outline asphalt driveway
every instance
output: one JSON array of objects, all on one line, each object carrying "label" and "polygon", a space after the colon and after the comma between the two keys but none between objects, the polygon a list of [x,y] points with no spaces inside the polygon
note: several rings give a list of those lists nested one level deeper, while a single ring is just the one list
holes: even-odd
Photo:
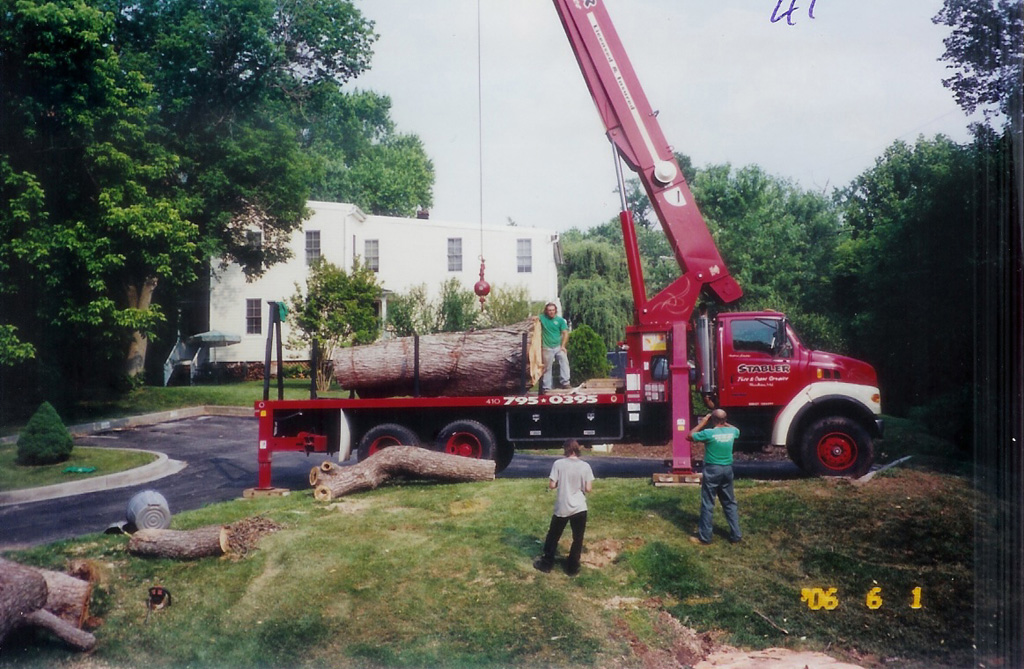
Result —
[{"label": "asphalt driveway", "polygon": [[[112,486],[108,489],[62,497],[0,505],[0,550],[32,546],[104,531],[112,525],[125,520],[128,503],[135,494],[144,490],[156,490],[166,499],[172,514],[242,497],[245,490],[257,485],[257,423],[255,418],[202,416],[145,426],[99,432],[76,440],[76,444],[114,448],[139,448],[163,453],[178,465],[167,470],[176,472],[148,482]],[[325,458],[324,454],[275,453],[273,457],[272,486],[298,491],[309,490],[309,470]],[[588,457],[597,478],[623,477],[650,478],[653,473],[666,471],[662,460],[649,459]],[[542,478],[548,475],[554,456],[526,454],[517,454],[500,478]],[[760,478],[792,478],[801,475],[793,463],[736,464],[737,477]]]}]

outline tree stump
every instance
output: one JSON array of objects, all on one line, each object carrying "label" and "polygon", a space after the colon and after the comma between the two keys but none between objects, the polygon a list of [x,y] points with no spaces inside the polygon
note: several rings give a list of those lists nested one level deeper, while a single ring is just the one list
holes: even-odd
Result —
[{"label": "tree stump", "polygon": [[495,475],[495,463],[491,460],[483,460],[435,452],[416,447],[403,445],[384,448],[358,464],[337,468],[332,475],[320,479],[313,496],[319,501],[330,501],[346,494],[374,489],[386,481],[399,476],[454,482],[486,481],[493,480]]},{"label": "tree stump", "polygon": [[[49,593],[47,584],[48,579],[42,571],[0,558],[0,644],[12,629],[24,626],[42,627],[78,650],[89,650],[95,646],[95,637],[46,609]],[[78,590],[63,580],[51,577],[61,591],[72,592]],[[63,594],[57,594],[55,601],[63,598]]]},{"label": "tree stump", "polygon": [[[525,364],[527,388],[532,386],[541,375],[539,321],[531,319],[511,326],[473,331],[426,335],[419,337],[419,392],[424,396],[500,395],[520,392]],[[335,380],[343,388],[356,391],[362,398],[372,398],[413,395],[415,387],[415,343],[413,337],[401,337],[370,345],[336,349],[333,358]],[[524,361],[522,342],[524,333],[528,336],[527,356]]]}]

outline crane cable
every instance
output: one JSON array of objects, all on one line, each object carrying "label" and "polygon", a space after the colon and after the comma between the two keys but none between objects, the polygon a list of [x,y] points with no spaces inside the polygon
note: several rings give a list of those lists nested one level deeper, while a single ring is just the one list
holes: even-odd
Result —
[{"label": "crane cable", "polygon": [[474,286],[474,293],[478,296],[482,312],[484,310],[486,298],[490,291],[490,286],[485,279],[485,261],[483,253],[484,232],[483,213],[483,140],[482,117],[482,47],[481,14],[481,0],[477,0],[477,59],[478,63],[477,80],[478,106],[478,171],[479,195],[480,253],[479,257],[480,261],[479,280]]}]

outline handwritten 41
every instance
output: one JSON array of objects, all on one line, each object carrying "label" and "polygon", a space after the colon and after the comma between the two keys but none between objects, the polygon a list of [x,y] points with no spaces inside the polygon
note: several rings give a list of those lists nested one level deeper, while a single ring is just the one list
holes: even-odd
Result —
[{"label": "handwritten 41", "polygon": [[[780,13],[785,0],[778,0],[775,8],[772,13],[771,19],[771,23],[776,23],[785,19],[788,25],[796,25],[793,19],[793,15],[799,8],[796,4],[797,0],[789,0],[789,9]],[[808,15],[810,19],[815,19],[814,11],[816,0],[811,0],[808,9]]]}]

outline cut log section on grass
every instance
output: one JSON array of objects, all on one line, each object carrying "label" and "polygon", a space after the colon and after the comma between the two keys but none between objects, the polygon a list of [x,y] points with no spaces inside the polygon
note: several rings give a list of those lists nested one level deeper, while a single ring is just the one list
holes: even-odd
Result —
[{"label": "cut log section on grass", "polygon": [[385,448],[357,464],[337,469],[336,473],[321,479],[314,491],[314,497],[319,501],[328,501],[352,493],[374,489],[392,478],[399,477],[456,482],[489,481],[495,478],[495,464],[493,460],[485,460],[445,454],[405,445]]},{"label": "cut log section on grass", "polygon": [[[425,396],[501,395],[520,392],[525,377],[526,388],[532,387],[542,373],[539,321],[531,319],[511,326],[472,331],[419,336],[419,394]],[[415,391],[416,368],[415,337],[402,337],[369,345],[338,349],[333,356],[334,378],[342,388],[355,391],[363,398],[372,398],[413,395]],[[523,334],[528,338],[527,357],[523,357]]]},{"label": "cut log section on grass", "polygon": [[129,540],[128,549],[131,554],[143,557],[158,557],[176,559],[194,559],[222,555],[224,551],[221,545],[221,526],[217,525],[190,530],[150,529],[142,529],[135,532]]},{"label": "cut log section on grass", "polygon": [[176,559],[194,559],[226,555],[241,557],[253,549],[262,537],[279,529],[277,524],[266,518],[257,517],[245,519],[228,525],[215,525],[189,530],[148,529],[136,531],[129,540],[128,549],[133,555],[144,557],[156,557]]},{"label": "cut log section on grass", "polygon": [[315,488],[322,479],[335,475],[342,470],[342,467],[330,461],[326,460],[319,465],[311,469],[309,477],[310,486]]},{"label": "cut log section on grass", "polygon": [[47,584],[47,599],[43,608],[73,626],[79,629],[83,627],[88,616],[88,609],[92,592],[92,583],[60,572],[45,570],[39,570]]},{"label": "cut log section on grass", "polygon": [[[64,642],[79,650],[89,650],[95,646],[95,638],[92,634],[77,627],[46,609],[49,594],[46,576],[39,570],[12,562],[0,558],[0,645],[9,632],[19,627],[28,626],[41,627],[51,632]],[[61,582],[57,587],[77,590],[66,583]]]}]

